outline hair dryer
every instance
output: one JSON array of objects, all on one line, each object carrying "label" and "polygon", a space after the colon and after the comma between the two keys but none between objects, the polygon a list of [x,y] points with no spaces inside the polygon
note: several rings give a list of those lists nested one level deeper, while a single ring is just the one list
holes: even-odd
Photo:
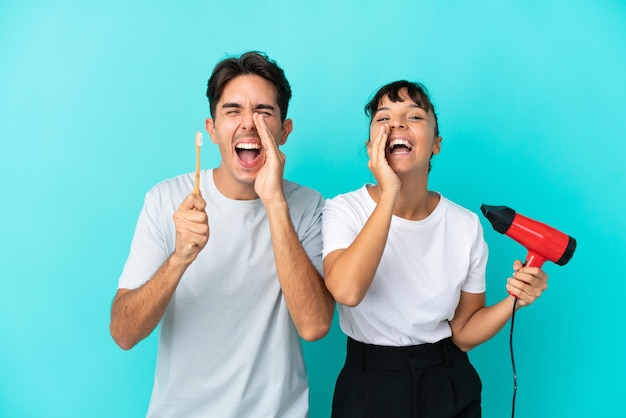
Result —
[{"label": "hair dryer", "polygon": [[[519,214],[509,207],[503,206],[490,206],[483,204],[481,208],[482,213],[489,221],[497,232],[507,235],[524,246],[528,250],[525,266],[541,267],[545,261],[551,261],[562,266],[569,262],[576,248],[576,240],[572,237],[557,230],[552,227]],[[517,303],[517,296],[511,294],[514,298],[511,320],[510,347],[514,381],[512,407],[512,416],[514,416],[517,387],[517,379],[513,348],[513,330],[515,314]]]},{"label": "hair dryer", "polygon": [[565,265],[572,257],[577,245],[574,238],[545,224],[516,213],[513,209],[505,206],[490,206],[483,204],[481,208],[482,213],[490,222],[495,230],[500,233],[505,234],[526,247],[528,253],[525,266],[541,267],[546,260],[551,261],[561,266]]}]

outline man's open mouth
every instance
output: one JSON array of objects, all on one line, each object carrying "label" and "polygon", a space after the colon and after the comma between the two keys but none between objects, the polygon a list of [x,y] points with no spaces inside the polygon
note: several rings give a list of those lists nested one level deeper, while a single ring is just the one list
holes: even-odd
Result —
[{"label": "man's open mouth", "polygon": [[241,161],[247,164],[251,164],[255,162],[258,158],[260,154],[261,150],[261,145],[258,143],[240,143],[235,146],[235,150],[238,156]]}]

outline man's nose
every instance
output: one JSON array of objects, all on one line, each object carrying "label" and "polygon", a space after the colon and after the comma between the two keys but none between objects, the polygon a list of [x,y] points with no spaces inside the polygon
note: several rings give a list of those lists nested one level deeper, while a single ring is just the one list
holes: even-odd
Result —
[{"label": "man's nose", "polygon": [[242,117],[242,121],[241,125],[243,129],[248,130],[255,130],[256,128],[255,123],[254,125],[253,114],[255,112],[249,112],[247,111],[243,113]]}]

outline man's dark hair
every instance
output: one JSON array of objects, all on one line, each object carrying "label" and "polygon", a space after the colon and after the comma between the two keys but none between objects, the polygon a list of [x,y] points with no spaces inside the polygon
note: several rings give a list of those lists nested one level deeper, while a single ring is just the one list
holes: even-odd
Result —
[{"label": "man's dark hair", "polygon": [[427,112],[432,111],[435,121],[435,136],[439,136],[439,132],[437,115],[434,107],[428,95],[426,87],[420,83],[403,80],[399,80],[388,84],[380,88],[373,97],[366,105],[364,109],[367,116],[372,120],[383,98],[386,96],[393,102],[404,101],[400,95],[400,90],[405,89],[410,99],[420,108]]},{"label": "man's dark hair", "polygon": [[277,103],[280,109],[281,122],[286,119],[288,109],[288,105],[292,95],[291,88],[286,78],[283,70],[272,60],[268,58],[266,54],[256,51],[251,51],[243,54],[238,58],[233,57],[225,59],[216,65],[209,80],[206,94],[209,101],[211,116],[214,117],[217,103],[221,97],[227,83],[236,77],[242,75],[257,75],[269,81],[275,86],[277,94]]}]

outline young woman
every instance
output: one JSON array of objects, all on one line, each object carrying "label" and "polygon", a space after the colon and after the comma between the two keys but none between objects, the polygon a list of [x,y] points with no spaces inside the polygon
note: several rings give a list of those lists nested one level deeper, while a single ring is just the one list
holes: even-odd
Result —
[{"label": "young woman", "polygon": [[547,288],[547,274],[538,268],[524,267],[518,260],[513,263],[514,273],[505,286],[510,295],[489,308],[485,301],[485,272],[488,253],[478,216],[427,188],[431,157],[440,152],[442,139],[439,133],[436,112],[422,84],[401,80],[382,87],[364,108],[370,119],[370,139],[366,144],[370,160],[368,165],[377,182],[328,200],[323,211],[324,262],[325,284],[338,303],[341,328],[348,337],[346,363],[337,380],[333,402],[333,417],[479,417],[481,413],[481,381],[468,359],[467,351],[493,337],[511,317],[514,300],[518,298],[518,307],[529,305]]}]

